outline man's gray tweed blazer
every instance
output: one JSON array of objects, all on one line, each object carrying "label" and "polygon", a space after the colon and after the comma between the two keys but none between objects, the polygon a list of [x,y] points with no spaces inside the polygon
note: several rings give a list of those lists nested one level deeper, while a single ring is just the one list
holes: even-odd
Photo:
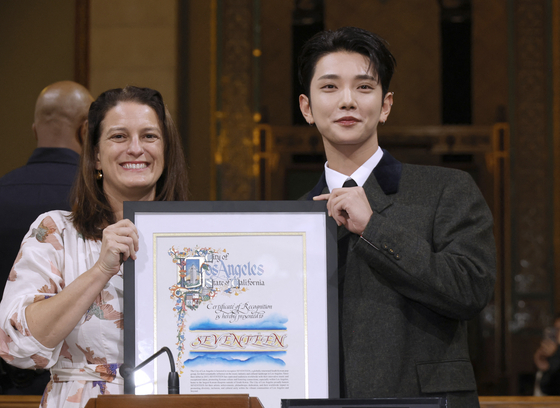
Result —
[{"label": "man's gray tweed blazer", "polygon": [[[339,294],[341,355],[341,395],[350,398],[438,396],[447,396],[449,408],[478,407],[475,379],[468,351],[466,321],[476,316],[486,305],[492,296],[495,279],[495,248],[492,216],[480,192],[470,175],[461,171],[445,168],[402,164],[385,151],[382,159],[363,186],[374,214],[361,237],[339,226],[338,236],[339,256]],[[327,190],[324,174],[316,187],[307,195],[308,199]]]}]

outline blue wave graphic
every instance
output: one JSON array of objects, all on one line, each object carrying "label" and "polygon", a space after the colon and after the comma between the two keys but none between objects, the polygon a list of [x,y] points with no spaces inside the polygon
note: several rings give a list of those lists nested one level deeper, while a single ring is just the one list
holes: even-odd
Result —
[{"label": "blue wave graphic", "polygon": [[286,324],[288,320],[287,317],[277,314],[272,314],[261,320],[253,322],[244,321],[243,323],[230,323],[210,320],[209,318],[203,319],[192,323],[189,327],[190,330],[253,330],[257,329],[264,330],[286,330],[287,328]]},{"label": "blue wave graphic", "polygon": [[[231,366],[245,367],[252,364],[261,363],[270,364],[283,367],[287,364],[282,359],[273,357],[270,352],[266,354],[262,353],[203,353],[205,354],[199,355],[192,359],[188,359],[184,361],[184,365],[191,367],[225,364]],[[280,352],[272,354],[285,354],[285,352]]]}]

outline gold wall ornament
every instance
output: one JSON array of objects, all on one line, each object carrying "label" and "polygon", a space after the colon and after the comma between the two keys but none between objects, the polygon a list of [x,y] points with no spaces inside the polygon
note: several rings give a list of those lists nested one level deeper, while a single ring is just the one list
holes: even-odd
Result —
[{"label": "gold wall ornament", "polygon": [[551,190],[552,192],[551,163],[552,138],[550,136],[549,90],[551,85],[547,74],[549,69],[548,58],[549,52],[547,26],[550,17],[546,0],[518,0],[515,4],[513,25],[515,25],[514,51],[515,59],[512,68],[515,79],[513,93],[515,95],[511,115],[513,123],[512,164],[512,173],[514,188],[514,206],[513,210],[514,228],[518,233],[513,252],[517,259],[513,259],[515,287],[514,291],[528,294],[537,292],[545,293],[550,291],[551,264],[549,256],[552,250],[552,242],[550,218],[552,211]]},{"label": "gold wall ornament", "polygon": [[219,35],[218,39],[218,72],[216,109],[215,122],[217,138],[215,156],[217,171],[216,198],[222,200],[255,200],[255,180],[253,165],[253,98],[254,86],[253,81],[254,35],[253,26],[256,22],[253,7],[255,3],[251,0],[224,0],[219,3],[221,19],[217,21]]},{"label": "gold wall ornament", "polygon": [[553,42],[550,30],[553,19],[551,2],[547,0],[517,0],[508,3],[510,8],[510,95],[509,114],[511,126],[511,220],[512,224],[511,265],[511,275],[504,280],[505,311],[502,319],[504,339],[500,342],[501,371],[507,379],[509,394],[517,393],[518,373],[534,370],[532,358],[517,358],[525,353],[529,339],[534,338],[535,345],[540,340],[542,327],[552,322],[554,307],[554,228],[552,220],[554,209],[554,157],[552,153],[554,146],[552,109],[553,89],[552,63],[551,58]]},{"label": "gold wall ornament", "polygon": [[[552,5],[552,54],[553,98],[553,115],[554,171],[554,179],[553,183],[554,189],[554,251],[555,287],[555,293],[560,293],[560,0],[553,0]],[[556,296],[555,311],[560,310],[560,296]]]}]

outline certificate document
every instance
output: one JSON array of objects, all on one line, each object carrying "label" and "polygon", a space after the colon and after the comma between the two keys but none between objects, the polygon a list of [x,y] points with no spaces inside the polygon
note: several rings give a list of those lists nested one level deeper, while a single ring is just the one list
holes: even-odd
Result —
[{"label": "certificate document", "polygon": [[[338,390],[338,356],[336,304],[337,299],[332,255],[329,250],[336,253],[335,228],[328,229],[329,218],[320,203],[296,202],[258,202],[242,203],[214,202],[212,211],[200,211],[202,203],[129,203],[153,206],[156,211],[137,208],[131,216],[139,231],[140,247],[137,260],[125,268],[125,363],[136,366],[164,346],[172,350],[176,369],[180,377],[180,391],[184,394],[247,394],[258,397],[265,407],[278,407],[281,399],[335,397]],[[167,393],[167,377],[171,367],[164,358],[143,368],[149,393]],[[129,319],[129,302],[134,304],[133,319]],[[272,211],[280,205],[283,210]],[[286,204],[294,206],[286,211]],[[133,275],[133,291],[130,280]]]}]

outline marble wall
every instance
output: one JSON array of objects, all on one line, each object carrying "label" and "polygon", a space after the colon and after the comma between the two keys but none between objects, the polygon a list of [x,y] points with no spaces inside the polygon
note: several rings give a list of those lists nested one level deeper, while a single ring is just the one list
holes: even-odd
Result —
[{"label": "marble wall", "polygon": [[135,0],[93,0],[90,4],[90,71],[89,85],[93,96],[97,97],[101,92],[113,88],[119,88],[129,85],[154,88],[160,91],[174,119],[179,120],[176,116],[177,112],[178,44],[177,28],[178,22],[178,0],[144,0],[140,2]]},{"label": "marble wall", "polygon": [[1,0],[0,5],[0,79],[0,121],[2,128],[0,155],[0,176],[26,163],[37,143],[31,129],[34,113],[36,99],[43,88],[56,81],[73,79],[74,71],[74,0],[54,0],[47,2],[39,0]]}]

